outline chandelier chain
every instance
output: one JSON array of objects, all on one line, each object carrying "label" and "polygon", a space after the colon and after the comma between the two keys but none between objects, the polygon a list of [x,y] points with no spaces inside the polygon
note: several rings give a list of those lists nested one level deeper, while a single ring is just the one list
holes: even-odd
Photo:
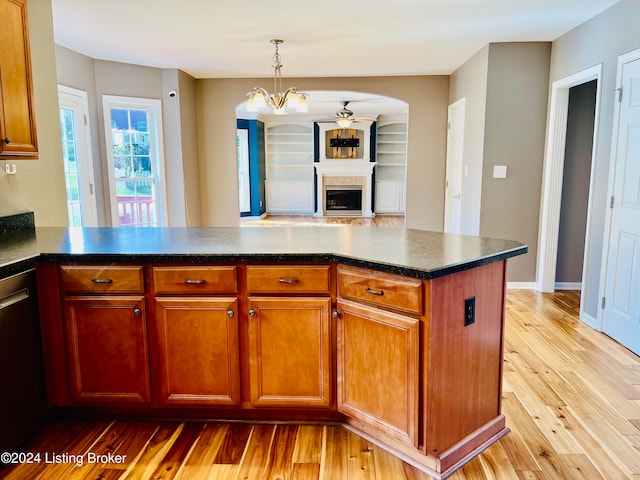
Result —
[{"label": "chandelier chain", "polygon": [[283,43],[283,40],[277,39],[272,39],[271,42],[275,47],[275,52],[272,58],[274,71],[274,91],[271,95],[264,89],[260,87],[254,87],[253,91],[248,93],[249,99],[247,105],[247,110],[257,112],[259,106],[267,106],[272,109],[274,114],[286,114],[286,108],[294,108],[299,112],[307,112],[307,93],[298,92],[295,87],[290,87],[284,92],[282,85],[282,76],[281,72],[282,66],[281,59],[278,46]]}]

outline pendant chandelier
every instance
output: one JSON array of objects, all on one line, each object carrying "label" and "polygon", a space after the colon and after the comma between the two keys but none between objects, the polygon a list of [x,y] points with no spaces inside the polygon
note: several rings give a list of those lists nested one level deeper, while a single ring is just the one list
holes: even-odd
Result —
[{"label": "pendant chandelier", "polygon": [[275,53],[273,57],[274,79],[274,93],[270,94],[263,88],[259,87],[254,87],[252,91],[248,93],[249,99],[247,103],[247,111],[253,112],[257,112],[259,108],[268,107],[272,109],[274,114],[279,115],[287,114],[286,108],[293,108],[298,112],[307,113],[307,98],[308,94],[297,91],[296,87],[291,87],[283,92],[282,87],[281,70],[282,66],[278,48],[284,41],[280,39],[272,39],[271,43],[275,45]]}]

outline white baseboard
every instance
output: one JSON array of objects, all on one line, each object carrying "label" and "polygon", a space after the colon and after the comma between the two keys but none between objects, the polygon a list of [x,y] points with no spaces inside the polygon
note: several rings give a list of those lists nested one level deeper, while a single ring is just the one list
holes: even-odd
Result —
[{"label": "white baseboard", "polygon": [[554,288],[555,286],[555,290],[577,290],[581,291],[582,287],[582,283],[580,282],[556,282]]},{"label": "white baseboard", "polygon": [[537,290],[537,284],[534,282],[507,282],[507,289],[518,289]]}]

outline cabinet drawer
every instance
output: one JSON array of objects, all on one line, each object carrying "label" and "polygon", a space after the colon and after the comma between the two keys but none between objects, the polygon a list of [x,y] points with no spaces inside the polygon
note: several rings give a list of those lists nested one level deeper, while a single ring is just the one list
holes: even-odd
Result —
[{"label": "cabinet drawer", "polygon": [[111,293],[143,293],[144,289],[143,270],[142,266],[75,266],[61,266],[60,269],[62,288],[65,293],[73,292],[76,293],[92,293],[96,292]]},{"label": "cabinet drawer", "polygon": [[233,294],[237,292],[237,275],[235,266],[225,266],[195,267],[191,266],[185,267],[178,266],[174,267],[153,267],[154,294]]},{"label": "cabinet drawer", "polygon": [[413,279],[401,276],[352,267],[347,267],[340,265],[338,269],[338,296],[403,311],[420,315],[423,310],[422,282],[417,279]]},{"label": "cabinet drawer", "polygon": [[330,294],[330,267],[327,265],[296,265],[288,266],[246,266],[247,286],[248,294],[263,293],[285,293],[326,294]]}]

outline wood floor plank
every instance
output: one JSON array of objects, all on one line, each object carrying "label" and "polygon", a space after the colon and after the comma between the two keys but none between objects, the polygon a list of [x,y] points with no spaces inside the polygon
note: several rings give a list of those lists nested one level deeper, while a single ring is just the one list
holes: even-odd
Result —
[{"label": "wood floor plank", "polygon": [[376,478],[375,463],[373,456],[373,446],[366,440],[358,436],[351,432],[348,433],[347,440],[348,470],[347,478],[351,480],[372,480]]},{"label": "wood floor plank", "polygon": [[501,443],[496,443],[486,450],[482,456],[478,457],[478,463],[482,465],[483,471],[486,478],[493,478],[501,480],[518,480],[518,476],[511,463],[508,454]]},{"label": "wood floor plank", "polygon": [[228,429],[228,424],[209,423],[205,424],[200,434],[176,476],[176,480],[187,480],[195,478],[202,479],[206,479],[210,474],[214,461],[223,441]]},{"label": "wood floor plank", "polygon": [[170,480],[175,478],[179,470],[203,429],[203,423],[197,422],[186,422],[181,431],[162,460],[162,462],[155,470],[152,475],[153,480]]},{"label": "wood floor plank", "polygon": [[347,459],[347,430],[339,426],[330,425],[326,427],[326,434],[324,443],[321,467],[320,480],[346,479],[348,470]]},{"label": "wood floor plank", "polygon": [[216,464],[239,464],[246,447],[252,428],[251,425],[239,423],[235,423],[230,425],[214,462]]},{"label": "wood floor plank", "polygon": [[299,428],[293,459],[294,464],[297,463],[320,463],[322,455],[322,446],[324,431],[326,427],[319,425],[301,425]]},{"label": "wood floor plank", "polygon": [[272,446],[276,428],[276,425],[255,425],[252,430],[246,449],[241,461],[236,478],[238,480],[248,480],[261,478],[266,468]]},{"label": "wood floor plank", "polygon": [[137,458],[136,462],[130,465],[121,478],[129,480],[149,480],[155,471],[162,463],[165,456],[182,431],[184,424],[175,422],[163,422],[153,435],[145,445],[141,453]]},{"label": "wood floor plank", "polygon": [[276,426],[276,430],[274,435],[266,469],[260,478],[263,480],[290,480],[293,467],[293,455],[299,428],[297,425],[281,424]]},{"label": "wood floor plank", "polygon": [[373,453],[375,468],[375,480],[382,480],[399,478],[403,478],[405,475],[403,467],[403,462],[398,458],[392,455],[386,451],[375,445],[373,447]]},{"label": "wood floor plank", "polygon": [[293,465],[292,480],[318,480],[320,473],[320,463],[294,463]]}]

